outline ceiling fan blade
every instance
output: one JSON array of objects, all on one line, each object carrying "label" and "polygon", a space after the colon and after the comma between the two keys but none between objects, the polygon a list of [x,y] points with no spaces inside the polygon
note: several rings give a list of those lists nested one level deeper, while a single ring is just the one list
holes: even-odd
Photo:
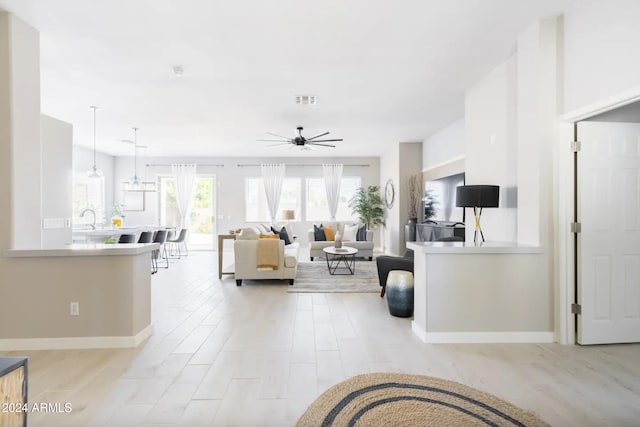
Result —
[{"label": "ceiling fan blade", "polygon": [[322,146],[335,148],[337,146],[330,144],[326,144],[314,142],[307,142],[306,146],[307,145],[311,145]]},{"label": "ceiling fan blade", "polygon": [[258,139],[255,141],[268,142],[285,142],[289,143],[292,141],[289,139],[282,139],[278,140],[268,139]]},{"label": "ceiling fan blade", "polygon": [[292,144],[289,142],[284,142],[280,143],[267,145],[270,147],[275,146],[288,145]]},{"label": "ceiling fan blade", "polygon": [[136,142],[135,141],[127,139],[121,139],[118,141],[130,144],[134,144],[135,146]]},{"label": "ceiling fan blade", "polygon": [[323,139],[325,140],[320,140],[312,141],[313,143],[322,142],[336,142],[343,141],[343,139]]},{"label": "ceiling fan blade", "polygon": [[284,139],[285,140],[290,140],[291,138],[276,134],[268,132],[267,133],[267,134],[273,136]]},{"label": "ceiling fan blade", "polygon": [[329,134],[331,132],[325,132],[323,133],[322,133],[310,138],[307,138],[307,141],[310,141],[315,139]]}]

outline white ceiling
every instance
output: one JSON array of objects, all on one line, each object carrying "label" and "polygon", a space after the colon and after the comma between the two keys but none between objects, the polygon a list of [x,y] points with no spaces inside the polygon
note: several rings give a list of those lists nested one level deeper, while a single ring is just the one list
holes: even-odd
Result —
[{"label": "white ceiling", "polygon": [[[297,125],[305,126],[305,137],[330,130],[330,137],[345,138],[338,148],[307,151],[303,155],[337,156],[380,155],[389,143],[419,141],[463,115],[465,89],[514,51],[518,34],[538,18],[560,13],[571,0],[321,0],[237,0],[0,0],[0,6],[34,26],[41,34],[42,112],[74,124],[74,144],[92,147],[92,105],[98,105],[98,150],[117,155],[131,155],[131,147],[117,140],[132,137],[131,126],[140,126],[139,143],[150,146],[145,155],[270,156],[299,156],[301,152],[254,141],[271,132],[293,136]],[[295,106],[296,94],[317,94],[318,106]],[[176,77],[171,70],[176,64],[184,68],[184,76]]]}]

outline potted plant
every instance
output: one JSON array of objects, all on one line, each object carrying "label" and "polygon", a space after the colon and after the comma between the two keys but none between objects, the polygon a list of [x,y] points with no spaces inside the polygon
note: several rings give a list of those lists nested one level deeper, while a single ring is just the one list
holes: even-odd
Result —
[{"label": "potted plant", "polygon": [[353,214],[358,217],[359,221],[366,225],[367,229],[370,229],[378,225],[385,225],[383,201],[378,186],[370,186],[366,188],[362,187],[358,188],[350,200],[349,205]]}]

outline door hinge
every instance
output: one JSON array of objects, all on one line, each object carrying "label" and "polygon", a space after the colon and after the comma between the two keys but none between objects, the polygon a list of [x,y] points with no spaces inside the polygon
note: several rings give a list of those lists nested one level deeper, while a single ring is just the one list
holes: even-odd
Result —
[{"label": "door hinge", "polygon": [[581,223],[579,222],[572,222],[571,225],[571,232],[574,233],[580,233],[581,231]]},{"label": "door hinge", "polygon": [[572,303],[574,304],[571,304],[571,313],[581,315],[581,305],[576,303]]},{"label": "door hinge", "polygon": [[571,151],[575,153],[580,151],[581,149],[581,142],[579,141],[573,141],[571,144]]}]

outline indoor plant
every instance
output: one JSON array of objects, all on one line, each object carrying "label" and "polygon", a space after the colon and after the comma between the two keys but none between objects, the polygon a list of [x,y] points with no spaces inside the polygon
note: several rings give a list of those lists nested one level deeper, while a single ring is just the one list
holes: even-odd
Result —
[{"label": "indoor plant", "polygon": [[378,186],[370,186],[366,188],[362,187],[358,188],[350,200],[349,205],[354,215],[358,217],[359,221],[366,225],[367,229],[370,229],[378,225],[385,225],[384,212],[384,207]]}]

